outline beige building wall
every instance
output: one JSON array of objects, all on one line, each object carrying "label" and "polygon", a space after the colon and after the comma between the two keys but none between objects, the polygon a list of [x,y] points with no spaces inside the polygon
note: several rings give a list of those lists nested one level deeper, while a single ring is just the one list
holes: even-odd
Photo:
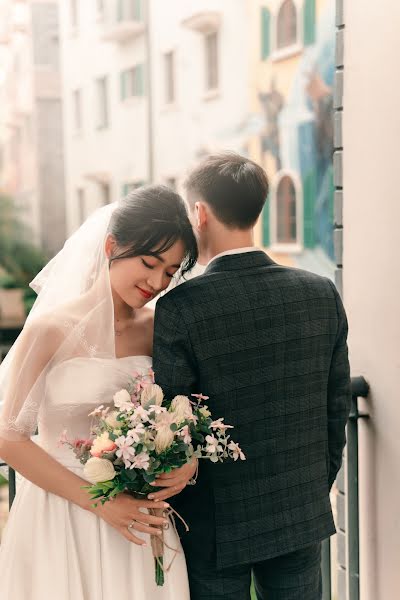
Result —
[{"label": "beige building wall", "polygon": [[383,3],[350,0],[345,3],[345,82],[343,106],[344,188],[343,216],[344,222],[344,299],[349,318],[351,363],[353,375],[364,375],[371,387],[371,395],[367,403],[371,416],[370,421],[360,423],[360,564],[361,600],[395,600],[399,597],[400,581],[400,299],[399,235],[400,213],[399,187],[400,85],[398,61],[400,45],[398,31],[400,20],[400,3],[396,0],[387,0]]}]

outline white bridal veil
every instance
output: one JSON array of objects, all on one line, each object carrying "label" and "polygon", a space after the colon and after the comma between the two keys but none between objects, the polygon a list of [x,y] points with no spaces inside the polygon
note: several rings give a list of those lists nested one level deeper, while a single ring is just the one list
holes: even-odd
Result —
[{"label": "white bridal veil", "polygon": [[118,203],[114,203],[99,209],[68,239],[63,248],[46,266],[30,284],[38,296],[21,334],[0,366],[0,437],[13,441],[25,440],[34,434],[40,423],[41,412],[46,402],[46,376],[49,370],[72,358],[83,357],[90,359],[115,357],[114,317],[108,266],[104,245],[111,216]]}]

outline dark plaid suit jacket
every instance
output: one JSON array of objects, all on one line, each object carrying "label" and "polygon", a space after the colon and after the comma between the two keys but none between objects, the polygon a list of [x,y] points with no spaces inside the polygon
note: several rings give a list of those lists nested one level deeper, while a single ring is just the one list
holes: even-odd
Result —
[{"label": "dark plaid suit jacket", "polygon": [[186,489],[177,499],[175,506],[190,524],[191,532],[181,537],[185,550],[191,557],[198,552],[214,557],[218,568],[257,562],[290,552],[326,538],[335,532],[329,497],[329,491],[340,468],[345,440],[345,428],[350,406],[350,383],[347,347],[347,321],[341,300],[331,280],[304,271],[275,264],[262,250],[249,253],[223,256],[214,260],[202,275],[176,288],[158,301],[155,321],[154,366],[156,380],[168,395],[202,393],[211,397],[208,403],[214,418],[223,416],[228,424],[234,425],[232,436],[241,446],[247,457],[246,461],[212,464],[202,460],[197,485]]}]

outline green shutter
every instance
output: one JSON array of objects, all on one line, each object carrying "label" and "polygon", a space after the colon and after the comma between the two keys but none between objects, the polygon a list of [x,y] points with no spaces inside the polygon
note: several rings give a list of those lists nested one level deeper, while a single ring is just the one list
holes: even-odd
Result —
[{"label": "green shutter", "polygon": [[270,12],[267,7],[262,7],[261,12],[261,59],[266,60],[270,54],[271,48],[271,17]]},{"label": "green shutter", "polygon": [[268,197],[263,210],[262,217],[262,232],[263,246],[267,248],[270,244],[270,197]]},{"label": "green shutter", "polygon": [[124,8],[123,4],[124,0],[118,0],[117,11],[117,21],[120,22],[124,19]]},{"label": "green shutter", "polygon": [[143,19],[142,6],[142,0],[133,0],[134,3],[133,12],[135,20],[141,21]]},{"label": "green shutter", "polygon": [[304,39],[304,45],[307,46],[311,45],[315,43],[315,37],[316,13],[315,0],[305,0],[304,3],[303,15]]},{"label": "green shutter", "polygon": [[314,170],[310,171],[304,179],[303,186],[304,217],[304,247],[309,248],[314,248],[316,243],[315,236],[315,210],[316,188],[316,171]]}]

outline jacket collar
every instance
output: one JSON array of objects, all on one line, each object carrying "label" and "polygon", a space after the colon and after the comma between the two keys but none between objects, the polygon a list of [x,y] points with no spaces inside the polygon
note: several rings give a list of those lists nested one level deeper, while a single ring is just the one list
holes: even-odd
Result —
[{"label": "jacket collar", "polygon": [[219,272],[249,269],[271,266],[276,264],[266,253],[260,250],[256,250],[252,252],[224,255],[213,260],[207,267],[204,272],[204,274]]}]

